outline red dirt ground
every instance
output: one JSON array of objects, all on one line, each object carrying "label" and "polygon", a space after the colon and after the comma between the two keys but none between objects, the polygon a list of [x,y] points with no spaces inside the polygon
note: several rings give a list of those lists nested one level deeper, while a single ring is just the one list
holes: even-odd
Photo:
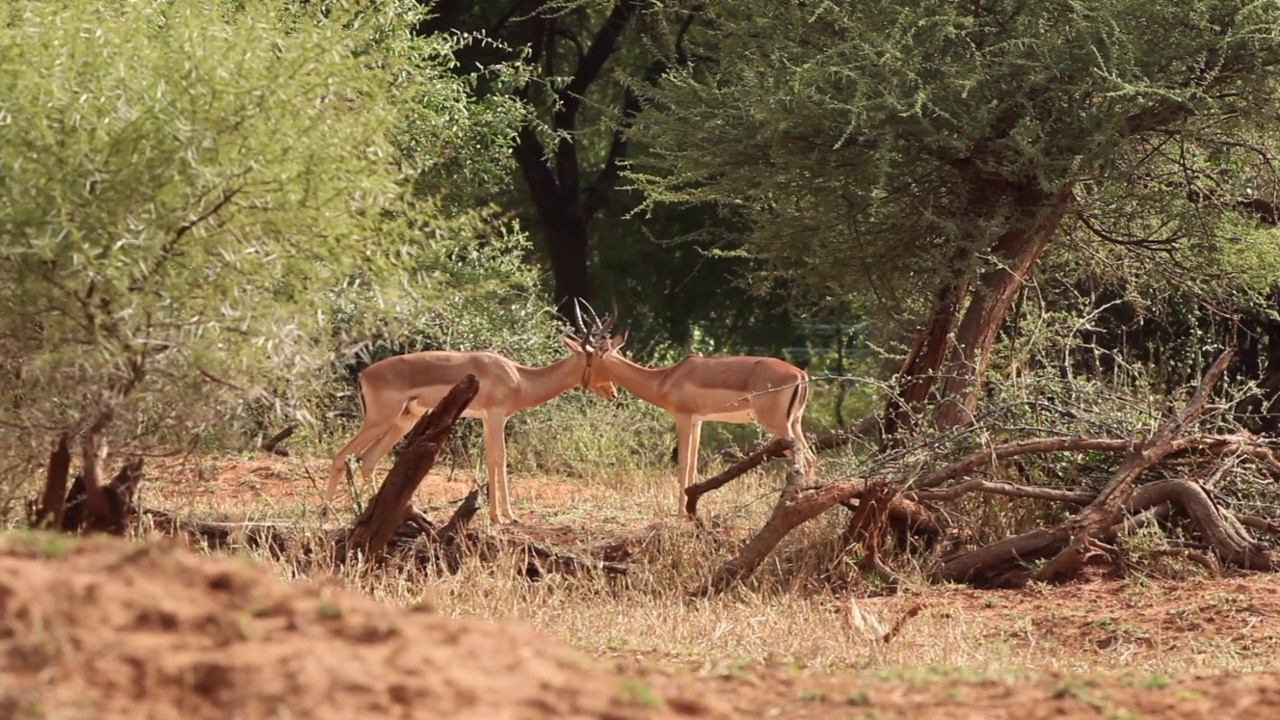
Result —
[{"label": "red dirt ground", "polygon": [[[168,543],[134,544],[109,540],[75,540],[44,534],[0,535],[0,718],[254,718],[283,717],[595,718],[617,720],[648,718],[1007,718],[1019,720],[1094,718],[1256,718],[1280,711],[1280,674],[1079,680],[1062,676],[998,679],[978,675],[848,676],[767,666],[720,677],[655,664],[643,658],[615,658],[612,670],[585,658],[557,641],[517,624],[447,619],[427,609],[395,609],[338,588],[277,582],[268,570],[241,560],[192,555]],[[1173,648],[1197,633],[1235,633],[1240,644],[1272,642],[1280,625],[1280,600],[1273,583],[1248,580],[1153,585],[1140,594],[1119,583],[1100,583],[1071,590],[988,594],[961,590],[930,592],[920,598],[930,611],[982,614],[1027,614],[1041,627],[1058,626],[1063,640],[1095,653],[1111,622],[1097,622],[1122,612],[1129,633],[1151,632],[1154,644]]]},{"label": "red dirt ground", "polygon": [[[920,667],[877,673],[830,673],[772,665],[753,667],[712,678],[665,671],[644,658],[624,659],[618,664],[665,692],[697,692],[726,699],[740,717],[921,719],[966,718],[1007,718],[1014,720],[1097,718],[1263,718],[1280,713],[1280,667],[1275,660],[1280,644],[1280,577],[1253,575],[1234,579],[1144,582],[1103,581],[1048,588],[992,592],[934,586],[899,598],[885,598],[881,608],[921,605],[921,613],[908,622],[929,623],[929,616],[962,616],[968,625],[983,628],[983,639],[1000,646],[1056,646],[1062,657],[1077,657],[1088,666],[1113,665],[1113,669],[1077,676],[1059,672],[986,672]],[[1205,668],[1168,676],[1147,669],[1176,654],[1191,669],[1200,658]],[[1207,669],[1223,660],[1224,653],[1258,673],[1224,674]],[[877,598],[861,601],[865,607],[878,605]]]},{"label": "red dirt ground", "polygon": [[520,625],[444,618],[430,611],[393,608],[339,589],[275,581],[265,569],[243,561],[188,554],[171,544],[135,544],[105,540],[74,540],[42,534],[0,536],[0,718],[408,718],[572,718],[610,720],[683,717],[730,717],[696,698],[668,697],[663,709],[643,685],[603,669],[557,641]]},{"label": "red dirt ground", "polygon": [[[47,537],[17,550],[0,550],[0,719],[16,716],[35,699],[44,717],[282,717],[281,704],[297,717],[459,717],[464,718],[643,717],[682,712],[693,717],[790,718],[1009,718],[1019,720],[1095,718],[1256,718],[1280,711],[1280,576],[1251,575],[1211,580],[1098,581],[1009,592],[933,586],[896,597],[860,600],[890,622],[915,603],[922,610],[909,624],[945,617],[960,619],[990,644],[1030,651],[1052,646],[1054,655],[1095,669],[1088,680],[1057,673],[965,673],[924,668],[892,674],[828,673],[770,664],[732,673],[685,667],[653,657],[604,657],[615,669],[593,668],[559,643],[519,625],[456,620],[390,608],[340,590],[278,583],[242,562],[193,556],[165,547],[92,542],[52,551]],[[150,477],[161,481],[165,503],[226,508],[315,504],[318,498],[305,466],[294,458],[202,458],[196,471],[176,460],[149,462]],[[444,507],[471,490],[470,474],[445,471],[433,472],[417,497],[424,507]],[[590,492],[584,486],[541,479],[519,485],[533,503],[551,507]],[[1170,676],[1149,670],[1175,655],[1182,670]],[[651,692],[665,701],[665,710],[644,707]],[[1257,670],[1248,674],[1219,674],[1222,666]]]},{"label": "red dirt ground", "polygon": [[[278,508],[290,505],[304,505],[318,510],[327,477],[327,463],[267,455],[244,456],[186,456],[147,459],[146,470],[149,487],[162,489],[161,494],[166,502],[188,504],[205,502],[224,508]],[[591,496],[591,486],[564,482],[541,475],[535,476],[514,472],[509,477],[520,502],[543,507],[565,505],[571,500],[580,501]],[[425,509],[453,505],[472,490],[475,482],[470,470],[439,467],[430,472],[415,495],[415,502]],[[377,476],[379,480],[389,466],[385,461]],[[371,484],[364,492],[370,496],[375,488]]]}]

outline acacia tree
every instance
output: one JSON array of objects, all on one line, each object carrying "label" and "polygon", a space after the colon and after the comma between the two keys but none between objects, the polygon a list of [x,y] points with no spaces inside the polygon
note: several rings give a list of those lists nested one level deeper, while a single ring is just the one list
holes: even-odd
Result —
[{"label": "acacia tree", "polygon": [[[448,217],[428,192],[433,176],[459,174],[459,152],[493,133],[512,135],[517,118],[503,107],[474,105],[467,83],[453,74],[450,42],[412,38],[415,17],[403,3],[381,2],[321,7],[282,0],[233,8],[188,0],[124,2],[7,2],[0,34],[0,195],[0,351],[8,368],[0,420],[9,440],[51,431],[81,437],[90,495],[109,435],[131,440],[139,429],[213,420],[256,387],[308,385],[325,376],[334,348],[332,306],[339,301],[417,308],[433,294],[429,266],[446,230],[463,240],[481,226],[475,219]],[[501,165],[499,137],[490,156],[473,156],[473,170],[482,175]],[[351,333],[360,333],[362,313],[352,311]]]},{"label": "acacia tree", "polygon": [[855,6],[832,3],[710,3],[700,46],[718,61],[671,73],[651,94],[660,104],[638,119],[639,136],[655,146],[651,161],[637,176],[653,203],[710,203],[750,224],[749,247],[816,297],[857,297],[880,309],[883,326],[899,321],[911,338],[887,418],[890,433],[929,406],[937,429],[952,427],[969,419],[996,339],[1019,289],[1047,249],[1068,250],[1109,242],[1112,252],[1159,251],[1208,276],[1257,281],[1276,269],[1277,239],[1258,227],[1257,216],[1274,213],[1277,183],[1274,127],[1280,102],[1280,3],[1223,1],[1153,4],[1122,0],[1083,4],[994,1],[959,3],[886,1]]}]

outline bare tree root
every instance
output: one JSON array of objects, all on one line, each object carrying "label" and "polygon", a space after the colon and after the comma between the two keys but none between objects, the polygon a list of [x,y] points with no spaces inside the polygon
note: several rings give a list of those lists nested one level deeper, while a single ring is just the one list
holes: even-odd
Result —
[{"label": "bare tree root", "polygon": [[1280,568],[1280,553],[1251,537],[1241,522],[1233,514],[1220,510],[1200,484],[1186,479],[1177,478],[1152,482],[1137,489],[1129,503],[1129,512],[1135,512],[1167,504],[1174,504],[1188,516],[1192,524],[1208,544],[1214,555],[1224,565],[1258,571],[1274,571]]},{"label": "bare tree root", "polygon": [[875,573],[885,583],[899,584],[899,577],[881,561],[881,548],[889,523],[889,513],[897,491],[884,480],[869,481],[858,499],[859,503],[842,537],[844,547],[861,546],[862,550],[859,566],[863,571]]},{"label": "bare tree root", "polygon": [[[71,457],[68,445],[68,438],[64,435],[51,455],[47,473],[46,484],[39,501],[32,504],[31,526],[38,528],[54,529],[69,533],[100,532],[123,536],[137,516],[136,495],[141,478],[143,462],[141,458],[132,459],[124,464],[113,479],[104,484],[91,479],[101,473],[101,462],[106,454],[99,443],[89,443],[86,456],[92,458],[94,467],[81,471],[67,489]],[[89,501],[90,487],[96,484],[97,506]]]},{"label": "bare tree root", "polygon": [[71,457],[69,446],[69,434],[63,433],[51,454],[47,468],[46,481],[43,493],[30,518],[30,525],[35,528],[61,528],[66,504],[67,485],[69,480]]},{"label": "bare tree root", "polygon": [[727,562],[711,577],[694,591],[695,595],[710,596],[719,593],[753,573],[765,559],[792,530],[838,504],[856,497],[866,489],[867,481],[862,478],[845,479],[817,487],[801,487],[801,474],[794,467],[788,471],[786,484],[769,519],[737,556]]}]

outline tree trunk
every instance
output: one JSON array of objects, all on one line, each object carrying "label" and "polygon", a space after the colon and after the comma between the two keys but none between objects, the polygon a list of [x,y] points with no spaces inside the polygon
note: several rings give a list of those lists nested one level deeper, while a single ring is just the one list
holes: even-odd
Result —
[{"label": "tree trunk", "polygon": [[[591,187],[584,189],[582,163],[577,148],[580,113],[587,93],[617,49],[622,33],[643,4],[643,0],[616,0],[608,14],[572,67],[568,82],[555,91],[556,103],[550,125],[560,136],[549,154],[530,123],[521,129],[514,153],[538,215],[553,275],[555,300],[560,316],[575,326],[577,300],[590,301],[588,221],[602,208],[618,177],[627,153],[626,133],[643,107],[637,94],[629,92],[604,163]],[[528,63],[544,67],[544,80],[562,72],[554,68],[555,54],[548,52],[559,36],[553,14],[543,14],[544,2],[528,2],[519,18],[513,18],[515,35],[529,51]],[[518,93],[530,103],[540,89],[532,83]],[[650,69],[652,83],[661,72]]]},{"label": "tree trunk", "polygon": [[[977,399],[977,389],[989,366],[992,346],[1017,294],[1033,266],[1060,225],[1071,196],[1066,190],[1052,195],[1038,187],[1019,189],[1012,203],[1016,215],[991,249],[992,265],[970,285],[958,279],[940,293],[929,322],[916,341],[903,366],[898,382],[899,389],[887,408],[885,442],[891,444],[893,434],[910,427],[926,406],[934,403],[933,424],[937,430],[944,431],[970,421]],[[960,264],[969,262],[970,253],[958,250],[951,263],[957,275],[964,272]],[[988,196],[999,192],[987,189]]]},{"label": "tree trunk", "polygon": [[591,297],[589,278],[589,242],[587,222],[580,210],[579,203],[563,196],[560,207],[553,211],[558,217],[550,218],[544,217],[542,225],[554,283],[554,299],[559,315],[570,323],[574,322],[577,301],[589,302]]},{"label": "tree trunk", "polygon": [[[902,430],[909,431],[916,425],[916,420],[928,403],[936,372],[943,362],[959,306],[959,297],[966,290],[957,283],[948,286],[939,293],[934,311],[928,324],[917,338],[907,355],[898,376],[898,391],[889,395],[881,437],[882,448],[893,447]],[[952,262],[964,262],[968,253],[957,253]]]},{"label": "tree trunk", "polygon": [[941,431],[969,422],[978,398],[977,387],[989,367],[991,348],[1015,298],[1034,264],[1060,226],[1069,197],[1066,192],[1053,197],[1038,189],[1022,192],[1016,203],[1024,215],[1035,220],[1018,222],[1001,236],[993,249],[996,265],[985,272],[971,289],[969,304],[956,332],[945,367],[942,371],[938,392],[940,401],[934,416],[934,426]]}]

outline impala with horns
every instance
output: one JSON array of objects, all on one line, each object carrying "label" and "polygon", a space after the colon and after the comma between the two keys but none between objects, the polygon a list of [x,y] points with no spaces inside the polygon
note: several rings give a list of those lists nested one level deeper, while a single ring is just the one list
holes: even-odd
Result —
[{"label": "impala with horns", "polygon": [[561,338],[571,355],[544,367],[526,367],[490,351],[425,351],[390,357],[372,364],[359,373],[357,382],[364,420],[356,435],[338,451],[332,462],[325,502],[331,501],[344,474],[347,455],[356,455],[361,463],[361,473],[366,484],[378,461],[465,376],[472,373],[479,381],[479,391],[462,415],[482,419],[487,473],[490,520],[497,524],[514,520],[509,498],[506,468],[505,427],[507,419],[521,410],[547,402],[572,387],[580,386],[611,402],[616,396],[616,389],[606,378],[591,376],[595,355],[591,344],[566,335]]},{"label": "impala with horns", "polygon": [[662,408],[675,417],[680,488],[677,498],[678,513],[684,513],[683,489],[696,482],[697,460],[702,423],[708,421],[739,423],[757,422],[772,438],[790,437],[795,444],[794,452],[789,452],[804,473],[811,456],[801,426],[808,393],[808,377],[805,371],[780,359],[755,356],[708,356],[690,355],[668,367],[650,368],[631,361],[618,352],[627,339],[625,334],[610,339],[608,334],[617,318],[616,308],[604,324],[597,317],[591,341],[596,360],[589,368],[589,382],[609,382],[622,387],[643,400]]}]

